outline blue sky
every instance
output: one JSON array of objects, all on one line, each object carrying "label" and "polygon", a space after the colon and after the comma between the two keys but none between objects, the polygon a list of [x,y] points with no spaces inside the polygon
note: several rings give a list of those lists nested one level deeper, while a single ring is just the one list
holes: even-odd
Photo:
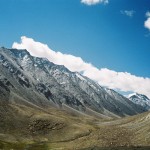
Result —
[{"label": "blue sky", "polygon": [[[109,0],[109,4],[98,3],[94,5],[87,5],[81,2],[81,0],[0,0],[0,46],[11,47],[15,40],[19,42],[21,36],[26,36],[46,44],[53,50],[72,55],[81,57],[85,61],[91,63],[98,68],[108,68],[117,72],[128,72],[134,75],[144,77],[150,77],[150,33],[148,29],[144,27],[144,23],[147,19],[146,14],[150,9],[150,1],[146,0]],[[129,16],[125,11],[134,11],[133,16]]]}]

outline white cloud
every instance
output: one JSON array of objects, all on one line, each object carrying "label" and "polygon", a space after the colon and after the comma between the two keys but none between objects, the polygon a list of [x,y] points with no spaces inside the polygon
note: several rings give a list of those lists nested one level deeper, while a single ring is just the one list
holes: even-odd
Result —
[{"label": "white cloud", "polygon": [[74,71],[83,72],[83,76],[84,75],[98,82],[100,85],[109,87],[110,88],[119,90],[127,92],[128,91],[136,92],[142,94],[144,94],[150,97],[150,78],[148,78],[138,77],[129,73],[125,72],[118,72],[105,68],[99,69],[93,66],[93,65],[82,60],[82,58],[78,57],[68,54],[64,54],[60,52],[56,52],[52,50],[45,44],[38,42],[34,41],[32,38],[28,38],[24,36],[22,37],[21,38],[21,43],[14,42],[12,46],[13,48],[22,49],[27,49],[31,55],[38,57],[44,57],[46,58],[50,61],[56,64],[66,66],[69,70]]},{"label": "white cloud", "polygon": [[150,30],[150,12],[149,11],[147,12],[146,13],[147,20],[144,22],[144,27]]},{"label": "white cloud", "polygon": [[107,0],[81,0],[81,3],[83,3],[87,5],[94,5],[99,3],[108,4],[109,1]]},{"label": "white cloud", "polygon": [[134,17],[132,16],[136,13],[135,12],[134,10],[123,10],[119,11],[122,12],[120,13],[129,17]]}]

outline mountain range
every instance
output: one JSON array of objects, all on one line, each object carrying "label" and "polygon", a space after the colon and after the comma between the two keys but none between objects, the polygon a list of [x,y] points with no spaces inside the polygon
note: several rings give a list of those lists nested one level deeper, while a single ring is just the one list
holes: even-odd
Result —
[{"label": "mountain range", "polygon": [[[85,138],[85,140],[92,139],[91,137],[103,139],[99,144],[103,146],[110,145],[112,141],[116,145],[122,146],[131,145],[136,145],[134,142],[130,143],[130,141],[125,139],[132,136],[129,131],[126,130],[126,125],[131,126],[136,119],[133,115],[141,116],[137,114],[143,113],[146,115],[141,117],[146,119],[146,124],[149,123],[149,115],[146,111],[150,109],[150,101],[146,96],[138,94],[132,95],[129,99],[113,90],[99,85],[99,84],[77,72],[71,72],[64,66],[55,64],[44,58],[32,57],[27,50],[8,49],[3,47],[0,50],[0,125],[0,148],[3,148],[16,145],[12,145],[11,141],[23,142],[23,144],[18,146],[18,149],[25,146],[24,143],[42,141],[42,142],[51,141],[53,146],[57,146],[53,143],[64,142],[81,141]],[[102,133],[101,129],[96,130],[100,126],[108,134],[103,137],[97,135],[96,132]],[[108,121],[117,119],[124,117],[129,119],[124,119],[120,121],[112,122],[110,126]],[[90,146],[91,142],[87,144],[80,144],[80,147]],[[119,134],[125,135],[121,142],[117,136],[121,138]],[[106,137],[110,134],[111,139],[109,142],[105,142],[110,138]],[[102,124],[99,124],[99,120],[104,121]],[[108,131],[103,127],[107,126]],[[115,131],[110,132],[111,128]],[[115,137],[112,133],[116,132]],[[29,147],[25,149],[30,149],[30,145]],[[141,139],[137,143],[142,139]]]},{"label": "mountain range", "polygon": [[113,90],[106,88],[102,87],[98,84],[90,79],[84,76],[77,72],[71,72],[64,66],[54,64],[46,59],[44,58],[39,58],[31,56],[27,50],[23,50],[0,48],[0,60],[1,64],[0,68],[1,72],[0,77],[1,86],[5,92],[10,93],[6,95],[12,94],[13,96],[9,96],[10,99],[15,95],[19,96],[23,98],[27,101],[40,106],[43,105],[49,105],[46,103],[50,103],[55,106],[60,108],[66,106],[84,113],[97,112],[97,113],[111,117],[112,116],[121,116],[134,115],[145,111],[145,108],[141,107],[142,106],[137,105],[128,99]]}]

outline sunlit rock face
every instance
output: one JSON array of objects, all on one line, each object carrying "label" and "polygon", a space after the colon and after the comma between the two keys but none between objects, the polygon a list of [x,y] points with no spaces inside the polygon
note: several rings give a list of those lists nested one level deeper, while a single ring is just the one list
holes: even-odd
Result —
[{"label": "sunlit rock face", "polygon": [[2,94],[4,99],[6,97],[11,99],[11,93],[15,93],[26,100],[39,106],[43,106],[52,105],[61,108],[65,106],[87,114],[92,111],[107,116],[111,117],[116,116],[121,117],[141,113],[147,110],[145,107],[138,105],[127,98],[126,98],[113,90],[105,88],[101,86],[92,80],[88,78],[77,72],[71,72],[65,67],[61,65],[57,65],[51,62],[44,58],[40,58],[31,56],[29,52],[25,50],[10,49],[4,48],[0,48],[0,90]]}]

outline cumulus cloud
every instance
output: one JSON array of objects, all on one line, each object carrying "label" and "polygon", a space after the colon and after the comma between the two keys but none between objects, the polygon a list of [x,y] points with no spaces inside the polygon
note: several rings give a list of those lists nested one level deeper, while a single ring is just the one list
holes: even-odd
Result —
[{"label": "cumulus cloud", "polygon": [[87,5],[94,5],[100,3],[106,4],[110,1],[106,0],[81,0],[81,3],[83,3]]},{"label": "cumulus cloud", "polygon": [[54,51],[51,49],[45,44],[38,42],[34,41],[32,38],[28,38],[24,36],[23,36],[20,43],[14,42],[12,46],[12,48],[23,49],[27,49],[30,54],[37,57],[43,57],[54,63],[59,65],[63,65],[72,71],[82,72],[84,76],[86,76],[92,79],[100,84],[100,85],[110,87],[108,88],[116,89],[122,91],[126,91],[124,92],[130,91],[139,93],[144,94],[150,97],[150,78],[145,78],[136,76],[126,72],[118,72],[105,68],[99,69],[93,66],[93,65],[82,60],[82,58],[78,57],[68,54],[62,54],[64,53]]},{"label": "cumulus cloud", "polygon": [[133,10],[123,10],[119,11],[122,12],[120,13],[129,17],[133,17],[135,13],[135,11]]},{"label": "cumulus cloud", "polygon": [[144,27],[150,30],[150,12],[149,11],[147,12],[146,13],[147,20],[144,22]]}]

